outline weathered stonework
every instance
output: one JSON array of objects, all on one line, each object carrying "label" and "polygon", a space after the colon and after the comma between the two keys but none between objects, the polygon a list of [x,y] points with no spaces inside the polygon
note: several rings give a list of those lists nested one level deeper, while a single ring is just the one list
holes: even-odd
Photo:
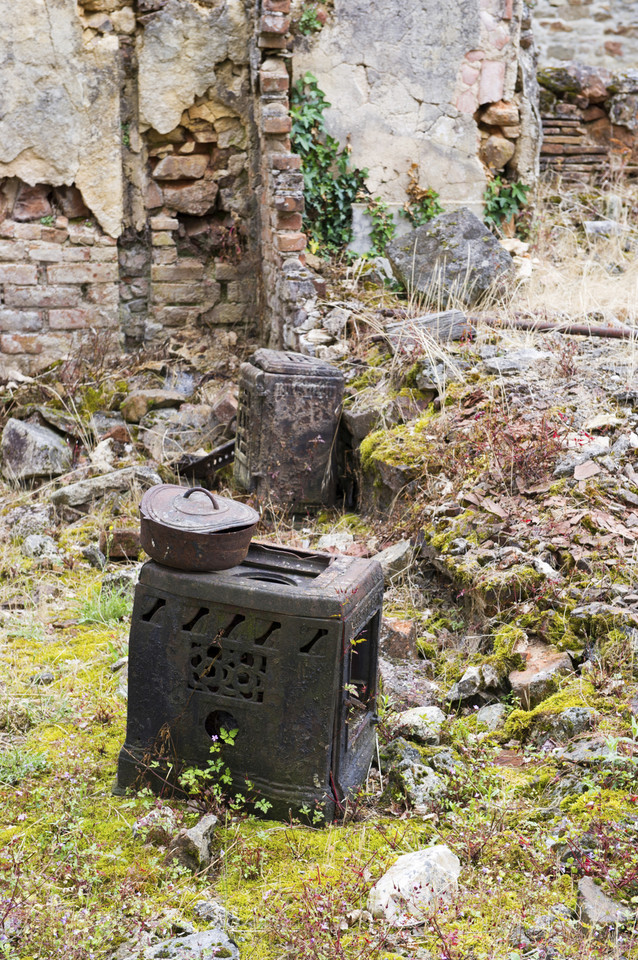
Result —
[{"label": "weathered stonework", "polygon": [[0,120],[0,371],[17,368],[32,372],[77,351],[90,331],[103,331],[114,348],[139,346],[195,325],[203,336],[257,334],[272,346],[300,347],[299,333],[308,319],[307,302],[323,292],[322,282],[306,267],[301,159],[290,151],[289,87],[293,70],[314,69],[334,105],[328,121],[343,143],[351,134],[354,162],[370,169],[369,189],[400,207],[409,170],[414,160],[448,207],[466,203],[479,207],[487,175],[499,171],[533,180],[535,164],[533,93],[521,54],[526,34],[522,0],[455,0],[453,7],[430,0],[410,0],[399,10],[365,0],[339,0],[320,11],[323,28],[313,43],[293,39],[297,12],[289,0],[28,0],[18,4],[0,0],[5,26],[0,42],[0,75],[6,108]]},{"label": "weathered stonework", "polygon": [[[480,212],[487,170],[501,170],[515,157],[523,126],[528,137],[535,118],[526,103],[527,92],[520,83],[518,66],[524,11],[522,0],[455,0],[451,4],[432,0],[411,0],[401,5],[384,2],[372,4],[367,0],[335,0],[332,15],[317,37],[299,40],[294,60],[295,76],[312,71],[333,107],[325,113],[329,132],[352,147],[352,163],[369,170],[368,184],[371,193],[400,206],[405,202],[411,164],[418,164],[422,185],[436,188],[446,209],[465,205]],[[483,145],[494,131],[478,129],[482,111],[501,101],[511,104],[519,119],[497,134],[510,145],[497,153]],[[526,179],[534,177],[534,161],[523,164]]]},{"label": "weathered stonework", "polygon": [[622,173],[632,175],[638,174],[638,71],[629,71],[623,74],[613,75],[603,67],[588,67],[575,63],[560,67],[545,67],[539,71],[539,80],[542,86],[540,99],[543,122],[543,141],[541,151],[541,167],[573,179],[589,179],[596,176]]},{"label": "weathered stonework", "polygon": [[638,61],[638,5],[635,0],[578,0],[536,0],[533,7],[534,32],[540,63],[544,66],[559,66],[571,61],[580,61],[591,65],[604,67],[615,73],[634,68]]}]

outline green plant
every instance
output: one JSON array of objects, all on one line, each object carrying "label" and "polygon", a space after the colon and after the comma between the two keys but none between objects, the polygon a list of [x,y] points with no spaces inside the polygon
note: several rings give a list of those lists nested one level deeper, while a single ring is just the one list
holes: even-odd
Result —
[{"label": "green plant", "polygon": [[81,604],[78,615],[78,623],[98,623],[109,624],[117,622],[129,616],[131,611],[131,600],[130,593],[124,588],[111,590],[101,587],[99,591],[90,593]]},{"label": "green plant", "polygon": [[[179,782],[181,787],[206,810],[221,811],[226,804],[233,810],[244,810],[249,800],[243,793],[229,794],[233,781],[232,774],[223,757],[224,748],[233,748],[238,729],[227,730],[222,728],[218,735],[211,736],[210,758],[205,768],[189,767],[180,773]],[[254,810],[264,815],[270,810],[272,804],[264,798],[251,799]],[[253,784],[246,779],[247,790],[252,794]]]},{"label": "green plant", "polygon": [[40,218],[40,223],[45,226],[53,226],[55,222],[55,217],[52,215],[48,215]]},{"label": "green plant", "polygon": [[490,226],[500,228],[504,222],[511,223],[514,218],[519,215],[528,202],[528,193],[531,187],[520,182],[516,182],[509,184],[499,176],[495,176],[487,185],[483,195],[484,207],[484,222]]},{"label": "green plant", "polygon": [[371,197],[367,204],[367,211],[372,220],[371,239],[372,244],[371,253],[379,255],[383,254],[388,243],[394,238],[396,231],[396,227],[392,215],[389,211],[389,207],[387,203],[382,201],[380,197]]},{"label": "green plant", "polygon": [[121,135],[122,143],[126,148],[130,148],[130,124],[127,122],[121,124]]},{"label": "green plant", "polygon": [[17,746],[0,753],[0,785],[15,785],[27,777],[43,771],[48,767],[44,755],[32,752],[27,752]]},{"label": "green plant", "polygon": [[431,220],[443,212],[443,208],[439,202],[439,193],[431,187],[422,188],[419,184],[419,169],[417,164],[413,164],[408,172],[409,183],[406,191],[408,198],[401,212],[410,222],[414,226],[419,226]]},{"label": "green plant", "polygon": [[298,32],[303,35],[308,35],[320,31],[323,25],[317,13],[316,5],[313,3],[304,3],[297,27]]},{"label": "green plant", "polygon": [[291,92],[292,146],[302,159],[305,199],[304,227],[316,246],[323,246],[330,252],[340,252],[352,237],[352,204],[363,187],[367,171],[349,167],[349,148],[342,148],[337,141],[326,132],[323,113],[330,105],[312,73],[305,73],[293,87]]}]

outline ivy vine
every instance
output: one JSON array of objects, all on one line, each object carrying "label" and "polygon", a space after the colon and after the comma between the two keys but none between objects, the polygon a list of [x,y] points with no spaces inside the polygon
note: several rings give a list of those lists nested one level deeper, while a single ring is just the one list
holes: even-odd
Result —
[{"label": "ivy vine", "polygon": [[305,203],[304,228],[315,248],[320,246],[333,254],[342,251],[352,238],[352,206],[363,189],[368,170],[351,167],[348,147],[342,148],[337,140],[328,134],[325,127],[324,112],[330,106],[314,75],[308,72],[293,85],[291,93],[291,111],[292,123],[291,140],[293,150],[301,156],[304,179]]}]

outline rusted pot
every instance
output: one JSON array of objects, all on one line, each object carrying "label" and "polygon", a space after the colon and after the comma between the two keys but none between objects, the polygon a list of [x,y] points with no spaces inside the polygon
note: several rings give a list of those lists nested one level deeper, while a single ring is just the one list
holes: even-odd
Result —
[{"label": "rusted pot", "polygon": [[201,487],[184,488],[176,485],[160,484],[152,487],[144,494],[140,506],[141,525],[140,532],[141,545],[148,555],[158,563],[181,570],[203,572],[227,569],[243,562],[260,515],[248,505],[215,495]]}]

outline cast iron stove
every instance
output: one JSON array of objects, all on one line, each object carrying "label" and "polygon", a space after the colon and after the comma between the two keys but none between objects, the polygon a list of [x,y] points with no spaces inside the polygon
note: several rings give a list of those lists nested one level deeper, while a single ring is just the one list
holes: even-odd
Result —
[{"label": "cast iron stove", "polygon": [[287,818],[304,807],[319,808],[330,819],[345,796],[361,784],[370,765],[375,739],[378,645],[384,577],[377,561],[290,550],[253,542],[244,563],[230,569],[207,574],[182,572],[149,561],[143,566],[136,589],[130,636],[127,736],[119,758],[117,785],[120,789],[149,779],[156,789],[186,766],[205,767],[210,759],[211,738],[224,729],[238,729],[234,745],[224,751],[224,761],[232,772],[234,788],[245,795],[247,779],[255,793],[273,804],[268,816]]}]

